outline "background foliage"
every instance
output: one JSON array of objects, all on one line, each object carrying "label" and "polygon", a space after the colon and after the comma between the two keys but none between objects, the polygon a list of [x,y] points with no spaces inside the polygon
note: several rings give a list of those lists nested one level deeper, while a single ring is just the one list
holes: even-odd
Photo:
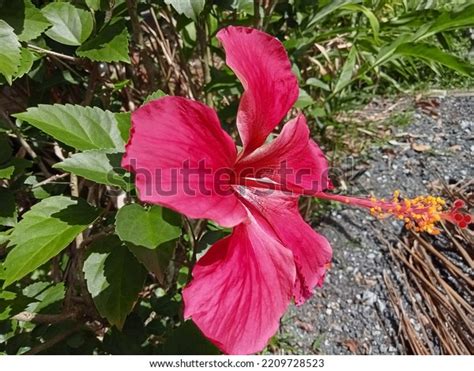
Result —
[{"label": "background foliage", "polygon": [[[137,201],[132,176],[119,167],[130,125],[130,112],[147,101],[169,93],[202,100],[216,109],[227,130],[232,133],[241,87],[233,74],[223,63],[224,55],[214,36],[226,24],[260,27],[284,41],[301,87],[297,108],[304,109],[314,133],[331,153],[338,148],[337,136],[328,134],[329,127],[342,132],[350,129],[338,119],[341,113],[371,99],[376,94],[391,94],[439,84],[462,86],[471,82],[474,72],[468,27],[474,27],[474,4],[470,1],[402,0],[317,1],[239,0],[74,0],[70,1],[0,0],[0,209],[0,354],[44,353],[55,354],[213,354],[218,351],[202,337],[192,323],[183,321],[180,289],[188,282],[193,264],[204,250],[228,232],[210,222],[192,221],[159,206],[143,205]],[[266,351],[275,351],[274,344]]]}]

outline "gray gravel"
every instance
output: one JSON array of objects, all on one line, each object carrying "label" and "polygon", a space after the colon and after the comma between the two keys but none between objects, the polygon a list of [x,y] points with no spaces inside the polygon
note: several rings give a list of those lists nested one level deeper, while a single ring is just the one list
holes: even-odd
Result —
[{"label": "gray gravel", "polygon": [[[388,300],[383,281],[384,270],[396,279],[398,274],[393,268],[387,249],[375,236],[374,229],[399,234],[404,226],[393,220],[377,221],[362,210],[351,209],[334,210],[315,229],[327,237],[332,244],[334,252],[333,267],[329,272],[324,286],[306,303],[299,307],[292,306],[283,320],[279,338],[284,340],[283,351],[298,354],[400,354],[406,352],[397,335],[398,327],[397,318]],[[367,171],[351,184],[350,192],[364,194],[372,192],[381,197],[390,196],[396,188],[406,195],[411,196],[427,193],[431,183],[443,178],[448,183],[474,178],[473,156],[474,152],[474,96],[440,97],[436,115],[426,115],[418,109],[409,125],[394,129],[392,141],[370,151]]]}]

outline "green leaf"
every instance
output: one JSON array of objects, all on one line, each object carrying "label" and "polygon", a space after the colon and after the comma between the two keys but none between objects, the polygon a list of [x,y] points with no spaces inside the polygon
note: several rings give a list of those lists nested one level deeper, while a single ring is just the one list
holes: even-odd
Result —
[{"label": "green leaf", "polygon": [[61,162],[54,165],[53,168],[59,168],[63,170],[77,175],[100,184],[105,184],[120,187],[126,190],[130,190],[131,187],[130,182],[123,176],[127,173],[122,169],[120,164],[123,153],[119,153],[112,150],[91,150],[75,154]]},{"label": "green leaf", "polygon": [[110,5],[109,0],[85,0],[86,3],[89,8],[96,11],[101,10],[106,10],[110,8]]},{"label": "green leaf", "polygon": [[329,85],[320,80],[316,78],[310,78],[306,81],[306,85],[308,85],[320,88],[327,91],[330,91],[330,89]]},{"label": "green leaf", "polygon": [[124,142],[128,142],[130,134],[131,122],[131,113],[129,112],[118,112],[114,114],[118,127],[121,137],[122,138]]},{"label": "green leaf", "polygon": [[196,21],[199,14],[201,13],[205,6],[205,0],[165,0],[165,3],[172,6],[179,14],[183,14],[187,17],[192,19]]},{"label": "green leaf", "polygon": [[12,78],[18,70],[21,52],[20,44],[17,37],[14,32],[14,29],[4,21],[0,19],[0,72],[5,78],[10,85],[12,81]]},{"label": "green leaf", "polygon": [[[64,283],[51,284],[48,282],[37,282],[45,285],[40,291],[39,293],[35,293],[34,297],[36,301],[28,305],[29,306],[25,309],[29,312],[37,313],[46,311],[44,310],[48,308],[47,312],[51,313],[50,307],[56,305],[64,299],[65,295],[65,288]],[[23,293],[27,296],[27,291]]]},{"label": "green leaf", "polygon": [[167,94],[161,90],[157,90],[156,92],[152,93],[145,98],[144,103],[145,104],[153,100],[166,96]]},{"label": "green leaf", "polygon": [[39,295],[47,289],[47,288],[52,285],[48,282],[46,281],[37,281],[27,286],[22,290],[22,294],[30,298],[34,298]]},{"label": "green leaf", "polygon": [[11,160],[4,164],[0,165],[0,179],[11,179],[12,176],[17,176],[32,165],[31,161],[19,158],[12,158]]},{"label": "green leaf", "polygon": [[58,140],[79,150],[102,149],[114,149],[123,150],[124,146],[124,142],[121,136],[114,114],[108,111],[104,111],[96,107],[86,107],[68,104],[64,105],[40,105],[34,108],[30,108],[25,112],[14,115],[18,119],[26,121],[41,130]]},{"label": "green leaf", "polygon": [[466,28],[474,26],[474,3],[457,12],[443,12],[430,26],[426,33],[423,34],[418,40],[424,39],[437,33],[455,29],[460,28]]},{"label": "green leaf", "polygon": [[15,166],[13,165],[5,165],[5,167],[1,166],[0,167],[0,179],[10,179],[13,174],[15,170]]},{"label": "green leaf", "polygon": [[118,212],[116,218],[116,231],[121,240],[127,242],[150,249],[154,249],[162,243],[173,240],[179,237],[181,233],[181,218],[178,214],[168,209],[157,206],[152,206],[147,209],[137,204],[130,204],[121,208]]},{"label": "green leaf", "polygon": [[7,135],[4,133],[0,133],[0,164],[4,164],[12,157],[13,151],[9,140]]},{"label": "green leaf", "polygon": [[34,198],[38,200],[44,199],[54,195],[61,194],[67,191],[67,181],[56,181],[44,184],[40,183],[45,179],[35,175],[30,175],[25,178],[23,182],[26,187],[30,190]]},{"label": "green leaf", "polygon": [[398,47],[403,44],[411,42],[414,38],[414,34],[402,34],[397,37],[394,41],[387,45],[381,48],[375,60],[372,64],[371,68],[374,68],[387,62],[393,55]]},{"label": "green leaf", "polygon": [[336,84],[334,91],[335,94],[340,91],[350,84],[351,81],[356,60],[356,49],[354,45],[350,51],[346,60],[343,66],[342,71]]},{"label": "green leaf", "polygon": [[29,41],[35,39],[51,25],[43,15],[40,10],[35,7],[31,2],[31,0],[17,0],[13,1],[9,1],[9,5],[3,7],[0,16],[0,18],[6,21],[9,25],[13,27],[20,41]]},{"label": "green leaf", "polygon": [[216,355],[220,354],[219,350],[208,340],[203,335],[192,321],[187,321],[175,330],[171,334],[164,345],[163,350],[163,354],[174,355]]},{"label": "green leaf", "polygon": [[294,107],[297,108],[304,108],[314,103],[314,101],[310,95],[304,90],[300,88],[299,91],[299,95],[298,99],[295,103]]},{"label": "green leaf", "polygon": [[33,53],[26,48],[22,48],[21,51],[20,64],[18,70],[15,74],[14,77],[15,79],[20,78],[25,74],[28,73],[33,65],[34,59]]},{"label": "green leaf", "polygon": [[224,8],[222,9],[231,10],[235,10],[247,13],[249,15],[254,15],[254,4],[253,0],[223,0],[225,1],[219,1],[214,3],[218,5],[218,6]]},{"label": "green leaf", "polygon": [[330,1],[328,5],[327,5],[323,8],[317,13],[315,14],[306,27],[306,28],[310,28],[314,26],[322,19],[333,12],[337,10],[343,6],[349,4],[359,3],[362,1],[360,0],[333,0],[335,1]]},{"label": "green leaf", "polygon": [[31,2],[31,0],[25,0],[25,14],[23,30],[19,36],[19,40],[24,42],[29,41],[35,39],[41,35],[45,30],[51,26],[51,23],[43,15],[40,10],[35,7]]},{"label": "green leaf", "polygon": [[347,4],[342,6],[342,9],[346,9],[352,11],[359,11],[363,13],[367,18],[368,19],[371,26],[373,33],[375,41],[379,40],[379,37],[380,25],[378,20],[374,13],[371,10],[364,6],[356,4]]},{"label": "green leaf", "polygon": [[76,236],[88,227],[98,217],[98,211],[89,205],[83,200],[74,200],[64,196],[55,196],[46,199],[35,205],[24,215],[22,220],[15,227],[10,237],[9,245],[12,249],[8,254],[3,266],[5,270],[5,287],[29,274],[58,254],[72,242]]},{"label": "green leaf", "polygon": [[218,241],[223,238],[224,238],[230,234],[232,232],[222,229],[218,229],[220,230],[209,230],[205,232],[203,236],[199,239],[197,247],[197,252],[200,253],[208,249]]},{"label": "green leaf", "polygon": [[13,227],[16,225],[18,216],[14,194],[11,191],[4,188],[0,188],[0,225],[9,227]]},{"label": "green leaf", "polygon": [[107,25],[94,37],[77,49],[76,54],[81,57],[85,57],[94,61],[109,62],[121,62],[130,63],[128,44],[128,33],[124,19],[120,19]]},{"label": "green leaf", "polygon": [[[0,232],[0,245],[2,245],[9,241],[10,237],[10,231],[12,231],[12,229],[9,230],[4,232]],[[4,273],[0,264],[0,279],[4,279],[1,277],[3,277],[2,274]]]},{"label": "green leaf", "polygon": [[101,4],[101,0],[85,0],[87,6],[91,9],[96,11],[100,9]]},{"label": "green leaf", "polygon": [[129,249],[135,256],[150,272],[154,273],[160,283],[165,286],[165,273],[172,257],[176,246],[176,241],[181,234],[181,219],[179,215],[168,209],[157,206],[151,206],[148,210],[137,204],[130,204],[121,208],[117,214],[116,219],[116,232],[123,241],[126,242]]},{"label": "green leaf", "polygon": [[90,246],[87,257],[84,263],[83,271],[84,271],[88,289],[91,294],[97,309],[99,313],[111,323],[121,329],[127,316],[131,311],[143,286],[146,276],[146,271],[122,242],[115,236],[109,236],[95,242]]},{"label": "green leaf", "polygon": [[[0,321],[4,321],[21,312],[26,310],[27,306],[34,300],[23,295],[8,291],[4,290],[0,290]],[[0,340],[1,342],[1,335]]]},{"label": "green leaf", "polygon": [[57,42],[67,45],[76,46],[80,45],[91,35],[93,28],[93,18],[91,13],[85,10],[79,9],[68,3],[62,2],[55,2],[49,4],[42,9],[42,13],[53,26],[46,32],[46,35]]},{"label": "green leaf", "polygon": [[432,45],[424,43],[406,43],[397,47],[393,56],[391,57],[402,56],[415,57],[429,62],[433,62],[441,64],[460,73],[467,76],[472,76],[474,73],[474,66],[451,54],[447,53]]},{"label": "green leaf", "polygon": [[138,261],[144,265],[148,271],[154,274],[162,286],[166,285],[165,279],[166,275],[165,274],[168,268],[170,262],[174,254],[174,251],[176,247],[176,239],[162,244],[153,250],[148,248],[127,243],[127,248],[131,251]]}]

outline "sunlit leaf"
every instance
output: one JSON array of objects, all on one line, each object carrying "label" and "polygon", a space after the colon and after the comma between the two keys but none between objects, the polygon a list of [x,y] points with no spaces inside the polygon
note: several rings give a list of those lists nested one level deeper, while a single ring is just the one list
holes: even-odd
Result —
[{"label": "sunlit leaf", "polygon": [[205,0],[165,0],[165,3],[172,6],[179,14],[184,14],[185,16],[194,20],[197,20],[197,18],[204,8],[205,4]]},{"label": "sunlit leaf", "polygon": [[316,78],[309,78],[306,82],[306,84],[312,86],[320,88],[327,91],[330,91],[330,89],[329,85],[320,80]]},{"label": "sunlit leaf", "polygon": [[335,1],[330,1],[329,4],[324,7],[312,17],[310,21],[307,26],[307,28],[310,28],[314,26],[322,19],[333,12],[337,10],[343,6],[349,4],[359,3],[362,1],[360,0],[333,0]]},{"label": "sunlit leaf", "polygon": [[77,8],[70,4],[65,2],[53,2],[42,8],[42,13],[53,26],[46,32],[47,36],[58,42],[66,45],[77,46],[82,44],[91,35],[93,28],[93,19],[92,14],[88,11]]},{"label": "sunlit leaf", "polygon": [[178,214],[168,209],[157,206],[152,206],[147,209],[137,204],[130,204],[121,208],[117,214],[116,219],[116,232],[122,241],[129,242],[135,245],[153,249],[165,242],[173,240],[180,236],[181,232],[181,219]]},{"label": "sunlit leaf", "polygon": [[428,37],[434,34],[445,31],[460,28],[466,28],[474,26],[474,4],[472,4],[459,11],[455,12],[442,12],[439,17],[434,20],[430,25],[426,33],[425,33],[418,39],[420,40]]},{"label": "sunlit leaf", "polygon": [[15,167],[12,165],[5,165],[5,167],[0,166],[0,179],[10,179],[13,174],[15,170]]},{"label": "sunlit leaf", "polygon": [[353,11],[359,11],[363,13],[367,18],[368,19],[372,29],[374,37],[375,40],[379,40],[379,37],[380,25],[378,20],[374,13],[368,8],[364,6],[357,4],[347,4],[342,6],[342,9],[345,9]]},{"label": "sunlit leaf", "polygon": [[439,63],[464,75],[471,76],[474,74],[474,66],[451,54],[447,53],[432,45],[423,43],[407,43],[399,46],[395,51],[394,55],[397,56],[414,57],[431,62]]},{"label": "sunlit leaf", "polygon": [[356,48],[353,46],[350,51],[344,64],[340,75],[335,87],[334,92],[338,92],[350,84],[354,70],[356,59]]},{"label": "sunlit leaf", "polygon": [[56,139],[79,150],[102,149],[115,149],[122,150],[124,146],[124,142],[121,136],[114,114],[108,111],[104,111],[96,107],[86,107],[75,105],[39,105],[38,107],[30,108],[25,112],[14,115],[16,117],[27,122],[55,138]]},{"label": "sunlit leaf", "polygon": [[128,32],[123,19],[119,20],[107,25],[93,38],[84,43],[82,46],[77,49],[76,54],[81,57],[85,57],[94,61],[107,62],[121,62],[130,63],[128,47]]},{"label": "sunlit leaf", "polygon": [[8,6],[1,7],[0,18],[6,21],[11,26],[12,26],[20,41],[27,41],[35,39],[43,33],[51,25],[47,19],[43,15],[40,10],[33,5],[30,0],[16,0],[12,1],[9,1]]},{"label": "sunlit leaf", "polygon": [[144,103],[147,103],[153,100],[166,96],[166,93],[161,90],[157,90],[157,91],[149,95],[145,98]]},{"label": "sunlit leaf", "polygon": [[314,103],[314,101],[310,95],[304,90],[303,89],[299,89],[299,94],[298,99],[295,103],[294,107],[297,108],[304,108]]},{"label": "sunlit leaf", "polygon": [[128,142],[130,134],[131,122],[131,113],[129,112],[118,112],[114,114],[121,137],[124,142]]},{"label": "sunlit leaf", "polygon": [[0,19],[0,72],[6,79],[10,85],[12,81],[12,78],[18,70],[20,61],[21,51],[20,44],[17,37],[14,32],[14,29],[8,24],[4,21]]},{"label": "sunlit leaf", "polygon": [[110,0],[85,0],[86,3],[89,8],[96,11],[99,10],[105,10],[110,8]]},{"label": "sunlit leaf", "polygon": [[98,211],[81,199],[76,200],[63,196],[52,196],[34,205],[28,212],[23,215],[23,219],[16,225],[10,237],[9,245],[11,249],[8,254],[3,266],[5,270],[5,287],[27,275],[55,256],[71,243],[75,237],[90,225],[98,215]]},{"label": "sunlit leaf", "polygon": [[112,150],[91,150],[75,154],[61,162],[54,165],[55,168],[59,168],[63,170],[77,175],[93,181],[97,183],[120,187],[126,190],[130,190],[130,182],[124,177],[125,171],[121,168],[120,164],[123,153],[116,152]]},{"label": "sunlit leaf", "polygon": [[[52,284],[48,282],[38,282],[46,285],[45,287],[35,294],[34,297],[36,300],[28,305],[25,311],[36,313],[42,312],[44,311],[51,312],[50,308],[55,306],[63,300],[65,296],[65,287],[63,283]],[[24,290],[25,296],[26,294]]]},{"label": "sunlit leaf", "polygon": [[18,70],[15,74],[14,77],[15,79],[20,78],[24,75],[29,72],[33,65],[34,59],[33,53],[26,48],[22,48],[21,50],[20,63]]}]

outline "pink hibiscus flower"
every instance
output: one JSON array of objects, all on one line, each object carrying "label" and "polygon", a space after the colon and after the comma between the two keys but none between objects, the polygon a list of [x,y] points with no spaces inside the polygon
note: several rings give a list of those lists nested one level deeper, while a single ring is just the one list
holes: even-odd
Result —
[{"label": "pink hibiscus flower", "polygon": [[[208,218],[225,227],[234,227],[231,235],[216,243],[194,267],[192,282],[184,290],[185,317],[193,320],[205,335],[223,351],[230,354],[246,354],[261,351],[278,328],[280,318],[293,297],[299,304],[310,296],[314,286],[322,284],[326,265],[331,261],[331,249],[327,240],[315,232],[301,217],[298,210],[298,195],[269,189],[266,185],[277,183],[291,190],[323,191],[328,185],[326,159],[314,141],[309,138],[309,131],[304,117],[300,115],[283,126],[281,134],[270,143],[264,143],[268,136],[284,117],[297,99],[299,88],[284,47],[276,38],[254,29],[239,27],[228,27],[217,34],[226,52],[228,63],[245,87],[237,117],[237,124],[244,148],[239,153],[231,137],[222,129],[215,111],[200,103],[180,97],[166,97],[150,102],[132,114],[132,134],[122,165],[136,173],[136,184],[141,200],[166,206],[192,218]],[[286,166],[288,175],[280,173],[282,162]]]},{"label": "pink hibiscus flower", "polygon": [[197,263],[193,270],[193,281],[183,290],[185,318],[191,318],[206,336],[226,354],[249,354],[262,350],[278,328],[281,317],[292,300],[301,305],[310,296],[315,286],[322,286],[326,267],[331,260],[332,250],[327,240],[312,229],[302,218],[298,209],[298,197],[307,194],[371,209],[374,214],[390,213],[414,223],[421,230],[429,230],[440,217],[460,219],[453,214],[441,214],[441,201],[430,196],[403,203],[396,198],[389,202],[328,194],[322,192],[331,186],[327,175],[328,163],[317,145],[309,136],[309,130],[302,113],[283,125],[281,132],[273,141],[266,142],[268,136],[286,115],[298,97],[299,88],[284,47],[276,38],[255,29],[239,27],[227,27],[216,34],[226,52],[226,62],[239,78],[245,89],[237,115],[237,126],[243,146],[239,153],[231,137],[222,129],[215,111],[200,103],[180,97],[166,97],[149,102],[132,114],[132,131],[122,165],[136,174],[136,184],[141,200],[171,208],[189,217],[210,219],[225,227],[233,227],[232,235],[215,243]]}]

